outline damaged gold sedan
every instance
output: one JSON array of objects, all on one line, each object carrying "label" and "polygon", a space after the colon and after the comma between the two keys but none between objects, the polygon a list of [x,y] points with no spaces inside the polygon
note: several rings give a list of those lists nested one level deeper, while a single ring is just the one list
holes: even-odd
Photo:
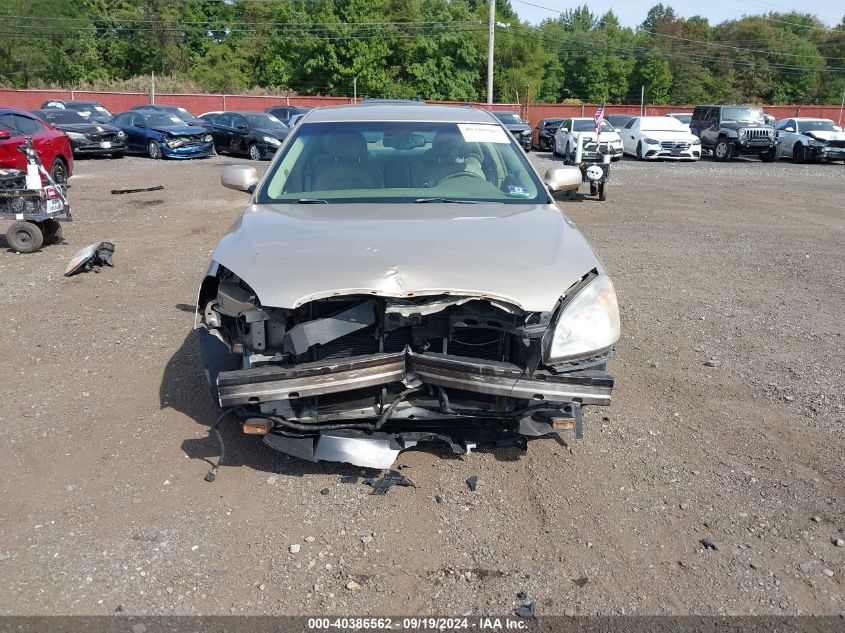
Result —
[{"label": "damaged gold sedan", "polygon": [[197,321],[206,373],[213,395],[222,408],[238,407],[245,432],[258,434],[275,449],[309,460],[341,461],[365,467],[388,468],[402,450],[426,441],[444,441],[457,453],[467,453],[481,443],[526,446],[526,438],[564,432],[582,433],[582,406],[610,404],[613,378],[605,369],[621,331],[614,287],[586,241],[555,204],[550,192],[577,188],[582,176],[576,167],[549,170],[541,180],[511,136],[489,112],[470,108],[390,103],[319,109],[308,114],[286,141],[261,180],[252,167],[230,166],[222,174],[223,185],[252,194],[249,205],[217,246],[199,293]]}]

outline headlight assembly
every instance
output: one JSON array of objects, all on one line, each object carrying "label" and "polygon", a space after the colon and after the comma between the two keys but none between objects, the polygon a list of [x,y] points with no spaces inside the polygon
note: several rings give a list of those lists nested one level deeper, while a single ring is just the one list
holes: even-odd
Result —
[{"label": "headlight assembly", "polygon": [[743,128],[738,130],[738,134],[740,138],[742,138],[746,136],[747,132],[747,130]]},{"label": "headlight assembly", "polygon": [[121,130],[117,132],[116,137],[119,139],[125,139],[126,135],[124,131]]},{"label": "headlight assembly", "polygon": [[212,142],[213,140],[213,139],[212,135],[208,134],[203,137],[203,141],[206,142]]},{"label": "headlight assembly", "polygon": [[543,341],[543,363],[554,364],[584,358],[609,349],[617,342],[620,336],[620,321],[615,290],[610,278],[605,273],[596,277],[567,301],[563,305],[554,323],[547,331]]},{"label": "headlight assembly", "polygon": [[69,138],[73,140],[77,140],[79,141],[88,139],[86,135],[82,133],[70,131],[66,132],[66,133]]},{"label": "headlight assembly", "polygon": [[264,142],[269,144],[271,145],[278,146],[282,143],[277,139],[269,136],[265,136],[261,138]]},{"label": "headlight assembly", "polygon": [[659,145],[660,141],[646,137],[643,140],[644,143],[650,145]]}]

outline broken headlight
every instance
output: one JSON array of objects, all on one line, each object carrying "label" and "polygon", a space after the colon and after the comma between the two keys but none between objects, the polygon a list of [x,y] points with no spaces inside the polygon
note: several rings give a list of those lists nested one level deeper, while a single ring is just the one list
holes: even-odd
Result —
[{"label": "broken headlight", "polygon": [[564,303],[552,328],[548,330],[544,339],[544,363],[551,364],[586,357],[611,348],[620,337],[620,321],[615,290],[610,278],[604,274],[599,274],[568,301]]}]

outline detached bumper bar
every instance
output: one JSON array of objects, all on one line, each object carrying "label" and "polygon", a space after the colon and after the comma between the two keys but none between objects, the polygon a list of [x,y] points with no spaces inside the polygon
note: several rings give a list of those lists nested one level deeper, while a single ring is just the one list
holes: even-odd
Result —
[{"label": "detached bumper bar", "polygon": [[335,360],[301,364],[291,367],[266,366],[220,373],[217,382],[220,407],[308,397],[388,384],[416,378],[427,384],[470,392],[518,399],[603,405],[610,405],[614,379],[607,371],[585,370],[563,374],[540,371],[529,377],[517,365],[434,353],[420,354],[407,349],[402,352],[350,357]]}]

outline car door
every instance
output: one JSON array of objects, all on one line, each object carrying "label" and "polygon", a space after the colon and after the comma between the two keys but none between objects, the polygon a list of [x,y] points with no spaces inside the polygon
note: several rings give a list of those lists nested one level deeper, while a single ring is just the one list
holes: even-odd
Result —
[{"label": "car door", "polygon": [[250,143],[250,129],[245,117],[235,114],[232,117],[232,128],[233,134],[232,151],[243,154],[247,154]]},{"label": "car door", "polygon": [[720,116],[720,112],[719,108],[711,108],[705,115],[705,119],[700,133],[700,137],[702,144],[708,147],[713,147],[717,141],[719,129]]},{"label": "car door", "polygon": [[568,119],[563,122],[554,136],[555,152],[559,154],[562,154],[564,150],[568,134],[572,126],[572,119]]},{"label": "car door", "polygon": [[635,155],[637,145],[639,141],[640,123],[639,117],[629,120],[621,130],[620,134],[623,145],[623,151],[630,154]]},{"label": "car door", "polygon": [[0,168],[13,168],[26,170],[26,160],[24,154],[18,150],[18,146],[22,145],[25,140],[23,135],[18,131],[13,119],[12,114],[2,114],[0,117],[0,129],[7,131],[10,135],[9,137],[0,139]]},{"label": "car door", "polygon": [[227,151],[231,141],[231,115],[225,113],[221,113],[211,117],[210,122],[210,132],[214,142],[215,148],[218,152]]},{"label": "car door", "polygon": [[36,119],[27,117],[21,115],[13,114],[12,117],[18,131],[22,136],[31,138],[33,147],[40,158],[48,170],[56,153],[57,148],[53,146],[52,138],[47,134],[42,134],[45,130],[44,125]]},{"label": "car door", "polygon": [[787,119],[779,124],[777,127],[779,139],[781,140],[784,154],[790,157],[792,156],[795,143],[798,140],[800,131],[798,128],[797,122],[793,119]]}]

